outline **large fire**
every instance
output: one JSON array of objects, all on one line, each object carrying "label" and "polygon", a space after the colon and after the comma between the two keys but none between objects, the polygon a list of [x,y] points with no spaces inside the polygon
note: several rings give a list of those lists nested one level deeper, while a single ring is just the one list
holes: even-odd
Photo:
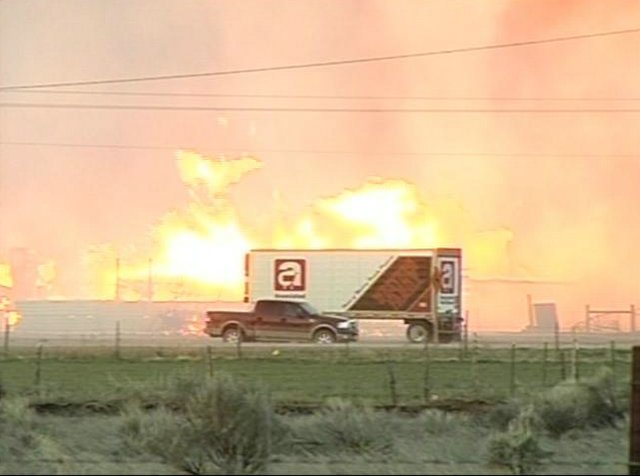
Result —
[{"label": "large fire", "polygon": [[336,196],[322,199],[316,202],[310,211],[298,221],[293,230],[282,229],[275,244],[280,247],[302,248],[339,247],[362,248],[377,248],[432,247],[438,245],[437,226],[435,218],[421,201],[416,189],[413,185],[401,180],[372,179],[357,189],[344,191]]},{"label": "large fire", "polygon": [[[84,266],[90,271],[88,295],[95,299],[138,301],[240,301],[243,295],[244,255],[252,248],[407,248],[460,247],[464,250],[465,308],[495,326],[521,325],[523,320],[504,321],[514,315],[526,316],[525,297],[530,291],[525,283],[544,280],[558,282],[574,278],[577,270],[572,264],[602,237],[596,233],[581,234],[582,245],[577,247],[575,236],[584,230],[567,231],[565,239],[556,231],[555,245],[538,253],[529,253],[507,227],[486,228],[481,226],[455,199],[431,197],[427,200],[415,185],[405,180],[370,178],[359,186],[315,201],[301,212],[294,214],[287,210],[280,210],[280,218],[260,229],[249,219],[242,219],[231,198],[232,186],[263,165],[258,159],[248,156],[236,158],[207,158],[196,153],[179,151],[176,155],[177,168],[191,200],[185,207],[167,213],[150,232],[147,241],[133,240],[127,247],[105,244],[92,246],[84,252]],[[516,284],[508,289],[503,287],[490,292],[468,295],[468,283],[473,279]],[[56,264],[48,260],[38,267],[39,287],[49,288],[56,278]],[[0,280],[10,283],[10,271],[0,265]],[[279,204],[262,203],[258,209],[267,217],[269,208]],[[576,295],[574,300],[587,298]],[[536,245],[529,240],[528,247]]]},{"label": "large fire", "polygon": [[96,287],[93,292],[103,299],[206,300],[239,300],[242,295],[244,254],[253,247],[306,248],[426,248],[440,246],[465,246],[465,260],[469,271],[482,274],[502,273],[510,269],[506,248],[513,235],[507,230],[476,230],[471,222],[459,209],[449,201],[427,205],[414,185],[404,180],[372,178],[357,188],[346,190],[336,195],[319,199],[297,218],[274,224],[269,232],[261,235],[251,226],[241,222],[229,195],[232,186],[250,172],[259,168],[262,164],[252,156],[233,159],[204,157],[193,152],[177,152],[177,164],[181,178],[188,188],[192,201],[186,208],[167,213],[152,232],[153,242],[144,252],[141,247],[119,251],[110,245],[94,246],[87,254],[87,263],[93,271]]}]

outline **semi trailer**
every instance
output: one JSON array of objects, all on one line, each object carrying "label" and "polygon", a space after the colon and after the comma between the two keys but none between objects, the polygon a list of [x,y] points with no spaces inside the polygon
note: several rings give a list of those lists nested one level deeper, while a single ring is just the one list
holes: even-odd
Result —
[{"label": "semi trailer", "polygon": [[300,250],[290,249],[255,249],[247,253],[245,260],[245,278],[244,301],[253,303],[263,299],[299,300],[307,302],[323,313],[353,319],[402,320],[407,325],[406,334],[409,341],[416,343],[428,341],[448,342],[460,340],[462,327],[461,298],[461,267],[462,253],[460,248],[434,248],[430,249],[381,249],[371,250],[349,249]]}]

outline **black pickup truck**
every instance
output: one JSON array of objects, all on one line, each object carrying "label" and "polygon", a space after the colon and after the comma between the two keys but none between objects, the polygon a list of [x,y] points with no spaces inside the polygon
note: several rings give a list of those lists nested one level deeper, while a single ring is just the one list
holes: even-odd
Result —
[{"label": "black pickup truck", "polygon": [[327,343],[356,341],[358,337],[358,328],[357,321],[338,316],[320,313],[308,303],[303,301],[262,299],[257,301],[253,310],[248,312],[214,311],[206,311],[206,325],[204,332],[212,337],[222,337],[223,341],[228,342],[265,340],[270,341],[310,341],[318,343]]}]

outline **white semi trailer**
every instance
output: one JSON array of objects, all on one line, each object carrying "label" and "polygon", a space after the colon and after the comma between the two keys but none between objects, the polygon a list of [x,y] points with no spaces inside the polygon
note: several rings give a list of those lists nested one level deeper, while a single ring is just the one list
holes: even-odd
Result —
[{"label": "white semi trailer", "polygon": [[245,302],[254,302],[260,299],[304,299],[323,312],[356,319],[402,320],[407,324],[407,339],[415,343],[438,339],[439,343],[459,340],[461,335],[461,250],[457,248],[435,248],[431,249],[387,249],[365,250],[348,249],[308,250],[255,249],[246,254],[245,271]]}]

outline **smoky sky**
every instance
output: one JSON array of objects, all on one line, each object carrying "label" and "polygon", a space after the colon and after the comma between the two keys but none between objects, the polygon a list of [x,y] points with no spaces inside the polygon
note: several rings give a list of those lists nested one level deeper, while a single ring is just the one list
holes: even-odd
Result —
[{"label": "smoky sky", "polygon": [[[0,108],[0,142],[152,146],[156,149],[0,145],[0,259],[13,246],[33,248],[43,259],[71,260],[87,245],[104,242],[129,243],[144,238],[166,212],[185,205],[190,199],[176,169],[174,149],[188,149],[210,156],[236,156],[245,151],[262,160],[263,167],[236,185],[232,194],[240,217],[249,227],[272,210],[274,192],[282,197],[292,215],[301,213],[315,201],[360,184],[373,176],[414,182],[427,201],[434,197],[452,197],[476,220],[479,229],[513,229],[512,258],[535,270],[559,260],[561,266],[585,266],[585,280],[599,273],[616,274],[616,263],[640,263],[637,202],[640,198],[640,119],[638,113],[342,113],[65,110]],[[168,1],[3,0],[0,4],[0,82],[1,86],[192,73],[392,55],[559,37],[638,27],[640,12],[635,1],[370,1]],[[0,102],[269,107],[524,109],[637,108],[640,95],[640,41],[637,33],[541,45],[343,66],[118,85],[72,87],[67,90],[260,95],[285,95],[289,97],[169,97],[20,93],[0,92]],[[640,289],[637,279],[627,288],[627,295]],[[298,95],[337,96],[323,99],[290,97]],[[593,255],[600,257],[592,266],[583,264]],[[604,101],[583,98],[628,98]]]}]

